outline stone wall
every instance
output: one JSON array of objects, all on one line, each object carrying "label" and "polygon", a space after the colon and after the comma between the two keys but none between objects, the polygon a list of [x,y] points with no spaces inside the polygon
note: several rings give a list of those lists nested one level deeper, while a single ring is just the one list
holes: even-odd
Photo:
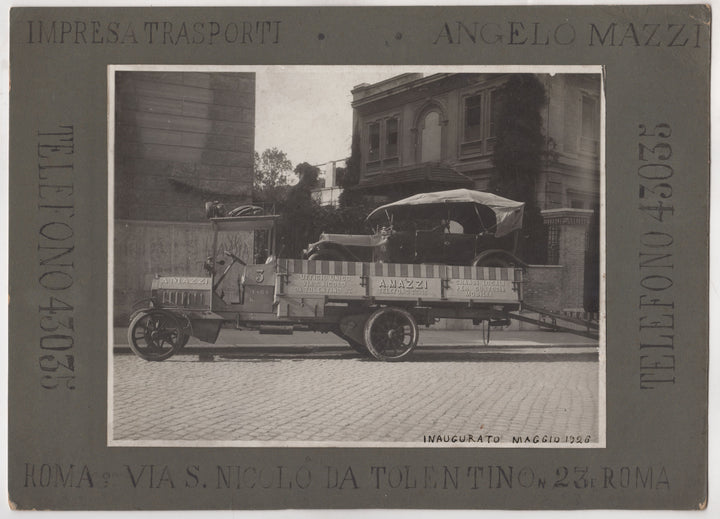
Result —
[{"label": "stone wall", "polygon": [[[155,222],[128,220],[117,220],[114,229],[114,319],[117,326],[126,326],[134,303],[150,296],[151,281],[155,275],[208,276],[203,269],[204,260],[210,255],[212,246],[212,232],[210,223],[168,222]],[[252,232],[220,233],[218,240],[218,251],[229,250],[250,263],[253,247]],[[227,302],[235,302],[238,296],[237,281],[242,269],[235,265],[220,287],[225,293]]]}]

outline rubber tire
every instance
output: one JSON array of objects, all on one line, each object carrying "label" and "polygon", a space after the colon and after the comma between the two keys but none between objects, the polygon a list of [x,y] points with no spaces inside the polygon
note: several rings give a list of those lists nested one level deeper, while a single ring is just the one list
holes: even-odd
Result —
[{"label": "rubber tire", "polygon": [[[368,319],[364,328],[364,332],[365,342],[368,350],[373,357],[379,360],[388,361],[398,361],[402,360],[408,356],[417,344],[419,334],[419,330],[416,322],[413,316],[407,311],[403,309],[392,307],[386,307],[376,310]],[[380,344],[373,344],[373,338],[374,332],[377,332],[377,327],[383,325],[382,321],[387,318],[391,314],[396,314],[396,318],[404,319],[403,327],[410,326],[410,341],[399,353],[390,355],[386,353]]]},{"label": "rubber tire", "polygon": [[[183,334],[179,320],[170,313],[157,310],[151,310],[146,312],[142,312],[135,316],[128,327],[128,340],[130,348],[137,356],[146,361],[162,361],[168,359],[180,350],[187,341],[184,337],[189,339],[189,335]],[[135,334],[137,328],[143,326],[147,327],[145,320],[155,318],[162,324],[161,328],[171,334],[171,340],[166,342],[169,346],[169,348],[156,352],[151,351],[154,349],[148,344],[144,345],[138,344]]]},{"label": "rubber tire", "polygon": [[182,348],[188,343],[190,336],[191,335],[183,333],[181,336],[180,343],[180,348]]}]

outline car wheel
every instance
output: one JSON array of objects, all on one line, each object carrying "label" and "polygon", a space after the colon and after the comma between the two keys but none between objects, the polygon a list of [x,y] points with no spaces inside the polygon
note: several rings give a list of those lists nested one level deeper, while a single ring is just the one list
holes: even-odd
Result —
[{"label": "car wheel", "polygon": [[130,324],[128,331],[129,348],[139,357],[148,361],[162,361],[169,358],[182,348],[188,336],[184,334],[177,318],[166,312],[154,310],[137,314]]},{"label": "car wheel", "polygon": [[417,323],[411,314],[403,309],[388,307],[375,311],[369,318],[364,327],[365,342],[368,350],[377,360],[398,361],[409,355],[417,343],[419,334]]}]

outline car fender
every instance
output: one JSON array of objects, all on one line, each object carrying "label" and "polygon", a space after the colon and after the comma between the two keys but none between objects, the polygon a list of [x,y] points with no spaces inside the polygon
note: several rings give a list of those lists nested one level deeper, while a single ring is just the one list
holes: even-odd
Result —
[{"label": "car fender", "polygon": [[190,335],[192,335],[192,324],[187,314],[184,312],[173,309],[169,309],[157,306],[147,306],[149,307],[140,308],[132,312],[129,317],[129,322],[132,322],[136,316],[143,313],[158,312],[171,316],[176,319],[182,324],[185,331]]},{"label": "car fender", "polygon": [[305,254],[305,258],[309,259],[312,255],[324,252],[330,252],[341,256],[344,261],[360,261],[355,254],[354,254],[344,245],[329,241],[321,241],[311,245]]},{"label": "car fender", "polygon": [[495,261],[499,263],[505,263],[509,266],[513,266],[527,268],[528,266],[526,263],[513,254],[503,249],[489,249],[482,252],[475,257],[472,264],[474,266],[487,266]]}]

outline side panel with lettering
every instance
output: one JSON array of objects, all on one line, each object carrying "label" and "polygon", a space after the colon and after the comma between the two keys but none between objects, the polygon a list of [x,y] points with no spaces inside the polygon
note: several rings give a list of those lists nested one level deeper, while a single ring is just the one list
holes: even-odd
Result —
[{"label": "side panel with lettering", "polygon": [[337,296],[365,296],[365,289],[361,284],[361,277],[357,276],[328,274],[292,274],[288,276],[288,281],[284,291],[290,295],[308,295],[321,296],[325,295],[330,297]]},{"label": "side panel with lettering", "polygon": [[471,300],[480,301],[484,300],[493,301],[517,301],[519,298],[519,293],[513,286],[513,281],[503,280],[452,279],[448,281],[448,287],[446,291],[446,297],[450,300]]},{"label": "side panel with lettering", "polygon": [[441,278],[390,277],[382,276],[370,276],[370,295],[374,297],[381,297],[395,299],[439,299],[442,297]]}]

